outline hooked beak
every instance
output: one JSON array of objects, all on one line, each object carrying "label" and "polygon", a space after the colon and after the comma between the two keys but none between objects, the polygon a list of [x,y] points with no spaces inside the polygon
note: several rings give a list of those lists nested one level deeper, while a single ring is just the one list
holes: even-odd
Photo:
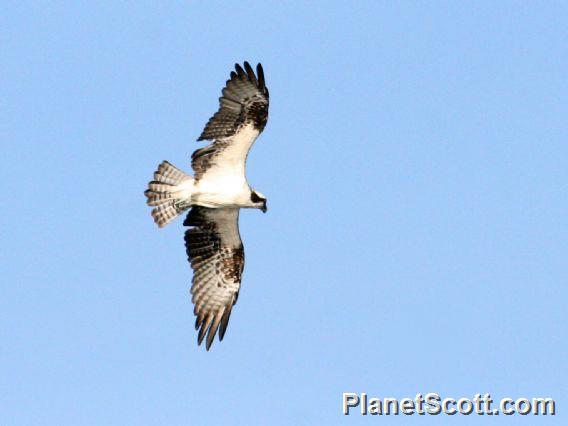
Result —
[{"label": "hooked beak", "polygon": [[267,207],[266,202],[265,200],[261,209],[262,212],[265,213],[267,212]]}]

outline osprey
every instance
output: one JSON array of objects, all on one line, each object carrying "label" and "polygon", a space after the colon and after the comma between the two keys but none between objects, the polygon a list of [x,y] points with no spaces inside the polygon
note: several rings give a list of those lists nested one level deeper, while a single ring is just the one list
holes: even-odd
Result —
[{"label": "osprey", "polygon": [[248,62],[244,62],[244,68],[237,63],[219,98],[220,109],[210,118],[198,140],[213,140],[211,144],[195,151],[192,155],[193,178],[165,160],[160,164],[145,192],[148,206],[153,206],[152,216],[158,227],[163,227],[185,211],[191,208],[183,224],[191,228],[185,232],[185,243],[188,259],[194,272],[191,291],[196,319],[195,326],[198,331],[198,345],[207,336],[205,349],[209,349],[218,330],[220,340],[224,338],[232,308],[238,297],[244,265],[244,251],[238,228],[238,219],[240,208],[255,208],[267,212],[266,197],[249,186],[245,173],[245,165],[248,152],[266,124],[268,116],[269,96],[261,63],[256,66],[256,75]]}]

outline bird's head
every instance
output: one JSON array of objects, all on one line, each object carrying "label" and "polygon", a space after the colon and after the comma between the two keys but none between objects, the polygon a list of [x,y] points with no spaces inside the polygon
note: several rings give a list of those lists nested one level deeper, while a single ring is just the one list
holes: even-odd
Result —
[{"label": "bird's head", "polygon": [[266,213],[267,209],[267,200],[265,196],[259,192],[255,190],[251,190],[251,201],[255,208],[259,208],[263,213]]}]

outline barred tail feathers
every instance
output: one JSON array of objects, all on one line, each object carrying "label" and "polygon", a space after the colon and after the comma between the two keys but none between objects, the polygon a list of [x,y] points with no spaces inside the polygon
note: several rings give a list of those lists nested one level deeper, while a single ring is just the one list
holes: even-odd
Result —
[{"label": "barred tail feathers", "polygon": [[154,174],[154,180],[149,183],[148,188],[144,193],[147,198],[147,205],[156,207],[152,211],[152,216],[156,224],[160,227],[164,227],[191,206],[190,200],[193,183],[193,178],[166,161],[164,161],[158,166],[158,170]]}]

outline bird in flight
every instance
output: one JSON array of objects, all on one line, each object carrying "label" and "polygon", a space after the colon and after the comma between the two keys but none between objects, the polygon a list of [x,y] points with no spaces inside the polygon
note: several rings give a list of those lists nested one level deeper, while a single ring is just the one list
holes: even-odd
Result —
[{"label": "bird in flight", "polygon": [[145,192],[148,205],[154,207],[151,214],[157,226],[163,227],[190,208],[183,225],[190,227],[185,233],[185,244],[189,262],[193,270],[191,293],[196,318],[195,327],[198,332],[198,345],[206,338],[206,349],[209,350],[217,332],[221,341],[227,328],[232,308],[238,297],[244,265],[244,248],[239,234],[238,217],[241,208],[256,208],[266,212],[267,208],[266,197],[249,186],[245,173],[245,165],[248,152],[264,128],[268,118],[269,96],[261,63],[256,66],[256,73],[247,61],[243,67],[237,63],[219,97],[219,110],[210,118],[198,140],[212,140],[210,144],[193,152],[191,162],[194,174],[190,176],[165,160],[160,164]]}]

